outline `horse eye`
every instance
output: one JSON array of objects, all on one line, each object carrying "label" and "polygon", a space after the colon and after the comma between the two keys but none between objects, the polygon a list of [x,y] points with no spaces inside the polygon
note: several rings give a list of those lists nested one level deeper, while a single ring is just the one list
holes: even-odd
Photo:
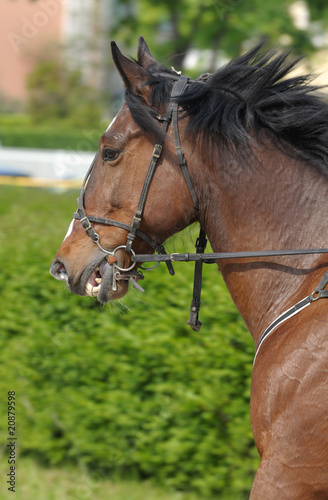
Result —
[{"label": "horse eye", "polygon": [[117,159],[120,154],[120,151],[115,149],[110,148],[106,147],[108,148],[104,148],[102,152],[102,157],[104,161],[113,161]]}]

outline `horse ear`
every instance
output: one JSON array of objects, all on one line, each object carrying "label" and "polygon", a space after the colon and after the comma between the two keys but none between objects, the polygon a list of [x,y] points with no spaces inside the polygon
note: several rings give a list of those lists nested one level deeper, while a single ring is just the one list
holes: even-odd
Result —
[{"label": "horse ear", "polygon": [[126,89],[137,95],[141,96],[147,101],[150,92],[150,88],[147,86],[147,82],[150,78],[150,74],[138,63],[128,58],[121,53],[114,41],[111,44],[113,60],[123,80]]},{"label": "horse ear", "polygon": [[142,67],[146,68],[151,64],[157,63],[156,59],[153,57],[146,42],[142,36],[139,36],[138,45],[138,62]]}]

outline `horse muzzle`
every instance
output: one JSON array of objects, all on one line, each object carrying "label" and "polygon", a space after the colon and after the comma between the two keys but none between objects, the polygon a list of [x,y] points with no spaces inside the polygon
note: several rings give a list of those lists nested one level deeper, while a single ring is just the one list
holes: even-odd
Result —
[{"label": "horse muzzle", "polygon": [[56,258],[51,265],[50,270],[51,275],[56,279],[66,282],[71,292],[78,295],[94,297],[103,303],[123,297],[128,292],[128,281],[132,284],[134,288],[142,292],[144,291],[137,281],[143,278],[143,274],[135,270],[136,263],[133,263],[127,267],[124,267],[125,245],[120,245],[112,251],[107,251],[107,255],[99,261],[95,263],[90,263],[84,270],[78,280],[74,279],[74,276],[68,271],[69,267],[64,261]]}]

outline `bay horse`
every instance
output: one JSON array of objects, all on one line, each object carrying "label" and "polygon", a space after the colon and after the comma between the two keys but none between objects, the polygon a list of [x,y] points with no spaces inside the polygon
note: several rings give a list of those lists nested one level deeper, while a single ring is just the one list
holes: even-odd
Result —
[{"label": "bay horse", "polygon": [[[116,117],[100,139],[99,149],[85,179],[74,218],[51,266],[51,275],[66,282],[74,294],[96,296],[101,303],[120,298],[128,291],[128,281],[139,287],[137,266],[133,259],[140,254],[164,253],[163,241],[197,220],[208,237],[214,252],[231,252],[323,247],[327,244],[328,224],[325,205],[328,198],[328,106],[308,77],[290,75],[298,61],[292,60],[288,52],[268,51],[259,46],[216,71],[193,80],[159,64],[152,55],[144,39],[140,36],[137,61],[124,56],[113,41],[112,48],[113,59],[125,85],[125,102]],[[319,252],[302,255],[265,256],[216,260],[228,289],[253,338],[256,347],[261,343],[253,369],[251,396],[251,420],[254,439],[261,458],[250,495],[250,500],[328,500],[328,302],[324,300],[328,278],[321,278],[328,269],[328,257]]]}]

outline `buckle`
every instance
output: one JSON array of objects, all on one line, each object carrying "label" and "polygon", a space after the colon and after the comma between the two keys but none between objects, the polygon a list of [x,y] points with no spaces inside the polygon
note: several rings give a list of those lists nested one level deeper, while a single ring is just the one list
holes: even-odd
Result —
[{"label": "buckle", "polygon": [[[90,222],[87,216],[84,217],[80,219],[80,220],[84,229],[86,230],[84,231],[87,231],[91,229],[92,229],[91,223]],[[84,223],[87,222],[87,225]]]},{"label": "buckle", "polygon": [[153,152],[153,157],[157,158],[157,160],[160,156],[162,151],[162,145],[160,144],[155,144]]},{"label": "buckle", "polygon": [[135,229],[136,228],[138,228],[141,222],[142,218],[141,215],[139,218],[136,214],[133,218],[132,225],[131,227]]}]

